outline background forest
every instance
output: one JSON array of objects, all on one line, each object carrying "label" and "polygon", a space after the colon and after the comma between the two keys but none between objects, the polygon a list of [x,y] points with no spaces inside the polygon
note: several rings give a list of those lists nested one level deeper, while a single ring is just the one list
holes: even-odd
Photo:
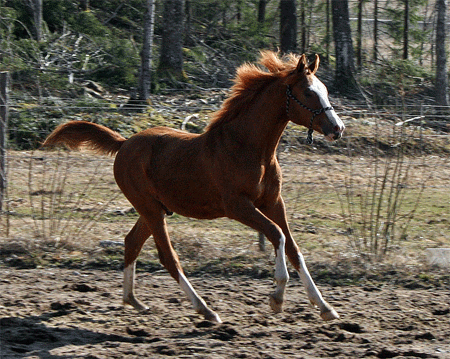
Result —
[{"label": "background forest", "polygon": [[[1,0],[0,5],[0,71],[8,71],[12,80],[12,100],[42,103],[44,98],[82,98],[87,95],[101,100],[106,92],[127,97],[127,106],[146,103],[151,94],[172,93],[176,90],[200,90],[230,87],[236,67],[246,61],[255,61],[261,49],[279,50],[283,53],[291,52],[321,55],[322,66],[319,74],[334,94],[374,105],[396,104],[407,101],[417,103],[417,96],[432,104],[448,106],[448,80],[446,46],[446,0],[400,0],[371,2],[363,0],[255,0],[251,1],[233,0],[129,0],[100,1],[96,0]],[[11,119],[13,125],[21,124],[21,119],[13,113]],[[56,121],[51,120],[48,126],[50,130]]]}]

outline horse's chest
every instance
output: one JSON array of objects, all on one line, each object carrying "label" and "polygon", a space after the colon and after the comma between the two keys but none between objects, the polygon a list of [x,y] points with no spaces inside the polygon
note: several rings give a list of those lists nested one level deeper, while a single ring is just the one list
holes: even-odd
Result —
[{"label": "horse's chest", "polygon": [[257,196],[256,200],[264,203],[271,202],[273,203],[279,196],[281,191],[281,174],[276,168],[272,168],[266,171],[262,175],[259,182],[256,187],[257,192]]}]

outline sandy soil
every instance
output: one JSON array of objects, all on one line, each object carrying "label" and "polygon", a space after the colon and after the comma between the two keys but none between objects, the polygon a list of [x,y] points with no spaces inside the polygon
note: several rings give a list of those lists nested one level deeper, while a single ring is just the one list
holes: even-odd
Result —
[{"label": "sandy soil", "polygon": [[243,276],[199,276],[191,278],[193,284],[213,309],[219,313],[224,323],[218,326],[204,321],[194,312],[175,282],[163,271],[152,273],[138,273],[137,294],[151,307],[147,313],[138,313],[121,305],[121,289],[122,275],[120,271],[80,270],[55,268],[29,269],[1,268],[0,291],[1,358],[191,358],[443,358],[450,358],[450,294],[448,282],[437,286],[424,281],[404,286],[387,280],[377,284],[330,286],[319,282],[323,294],[341,315],[341,319],[330,323],[322,322],[315,308],[308,307],[306,295],[298,278],[294,275],[289,283],[284,313],[271,314],[267,296],[273,288],[270,278],[259,279]]}]

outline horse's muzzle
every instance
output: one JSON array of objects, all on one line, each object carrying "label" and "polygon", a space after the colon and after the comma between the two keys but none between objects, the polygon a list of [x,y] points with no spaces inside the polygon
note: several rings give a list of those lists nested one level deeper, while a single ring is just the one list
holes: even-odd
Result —
[{"label": "horse's muzzle", "polygon": [[329,141],[332,141],[337,140],[341,138],[343,133],[345,129],[345,127],[342,123],[342,125],[338,125],[334,126],[333,131],[332,131],[326,135],[325,134],[325,138]]}]

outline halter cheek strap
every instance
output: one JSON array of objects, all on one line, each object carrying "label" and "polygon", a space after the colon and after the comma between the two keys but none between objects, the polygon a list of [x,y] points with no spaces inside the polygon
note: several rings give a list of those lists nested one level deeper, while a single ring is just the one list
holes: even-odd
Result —
[{"label": "halter cheek strap", "polygon": [[286,111],[287,115],[289,115],[289,111],[290,101],[292,98],[298,105],[312,113],[312,118],[311,116],[310,124],[307,135],[307,143],[312,145],[313,141],[313,122],[316,116],[317,116],[324,112],[329,110],[333,110],[332,106],[327,107],[323,107],[319,109],[312,109],[305,105],[298,99],[293,95],[290,85],[287,85],[286,93],[287,97],[286,102]]}]

